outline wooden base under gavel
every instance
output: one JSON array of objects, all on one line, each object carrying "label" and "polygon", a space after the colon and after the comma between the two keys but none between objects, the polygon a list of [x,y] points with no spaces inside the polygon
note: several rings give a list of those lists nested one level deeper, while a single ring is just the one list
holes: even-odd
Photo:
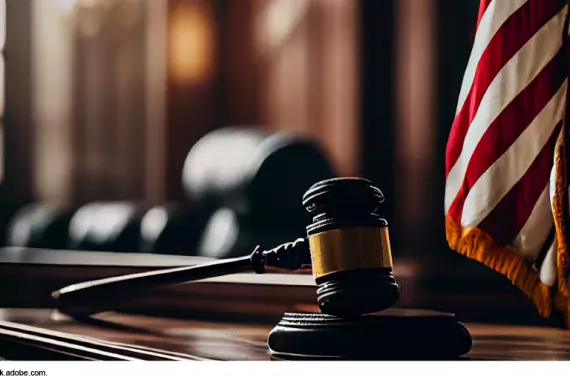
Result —
[{"label": "wooden base under gavel", "polygon": [[471,350],[472,340],[468,330],[458,321],[454,315],[426,310],[391,309],[351,319],[344,319],[323,314],[307,313],[286,313],[268,336],[268,346],[274,358],[316,360],[450,360],[460,358]]}]

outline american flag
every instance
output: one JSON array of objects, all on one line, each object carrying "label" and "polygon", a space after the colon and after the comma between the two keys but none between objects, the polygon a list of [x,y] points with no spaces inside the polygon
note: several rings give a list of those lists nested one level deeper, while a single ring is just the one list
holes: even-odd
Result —
[{"label": "american flag", "polygon": [[564,317],[566,325],[570,328],[567,227],[568,211],[567,139],[568,79],[570,68],[568,0],[481,0],[472,48],[459,93],[457,108],[446,149],[446,182],[445,197],[446,233],[450,248],[505,275],[533,301],[542,317],[550,317],[555,311]]}]

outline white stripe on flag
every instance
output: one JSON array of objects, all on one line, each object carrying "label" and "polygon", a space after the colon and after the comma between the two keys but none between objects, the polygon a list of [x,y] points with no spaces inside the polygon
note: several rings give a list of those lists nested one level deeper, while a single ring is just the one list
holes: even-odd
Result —
[{"label": "white stripe on flag", "polygon": [[534,207],[526,223],[513,241],[513,247],[524,257],[531,260],[536,260],[550,233],[554,225],[549,195],[549,183],[545,188]]},{"label": "white stripe on flag", "polygon": [[477,113],[469,127],[461,153],[457,161],[450,171],[446,181],[445,200],[445,213],[447,214],[462,184],[468,164],[475,149],[482,137],[493,121],[503,110],[540,72],[556,54],[560,49],[562,42],[561,33],[563,29],[568,5],[540,29],[505,65],[494,79],[483,97]]},{"label": "white stripe on flag", "polygon": [[471,53],[464,76],[458,100],[456,115],[460,112],[471,89],[474,79],[477,67],[482,56],[493,37],[510,16],[529,0],[511,0],[507,1],[501,0],[493,0],[487,7],[478,25]]},{"label": "white stripe on flag", "polygon": [[554,131],[556,126],[562,118],[566,97],[567,79],[555,95],[540,112],[531,123],[501,157],[494,162],[485,172],[474,185],[465,199],[461,221],[463,226],[477,226],[497,205],[513,186],[519,181],[546,144]]},{"label": "white stripe on flag", "polygon": [[558,247],[557,241],[555,238],[552,244],[551,244],[541,265],[539,273],[539,278],[541,282],[550,287],[555,286],[557,276],[556,275],[557,271],[556,264],[556,259]]}]

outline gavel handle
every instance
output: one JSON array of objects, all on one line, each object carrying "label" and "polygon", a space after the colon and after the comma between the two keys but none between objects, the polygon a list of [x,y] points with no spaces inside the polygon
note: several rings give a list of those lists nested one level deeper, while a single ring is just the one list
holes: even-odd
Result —
[{"label": "gavel handle", "polygon": [[52,293],[52,297],[57,300],[59,310],[67,314],[75,316],[86,316],[111,309],[119,303],[123,303],[145,291],[159,287],[184,283],[214,277],[250,271],[255,268],[252,264],[251,255],[241,257],[221,260],[200,265],[157,270],[100,279],[71,285],[58,290]]},{"label": "gavel handle", "polygon": [[294,272],[309,265],[310,261],[309,249],[306,240],[298,239],[294,242],[287,243],[268,251],[262,251],[258,245],[250,255],[234,258],[224,259],[200,265],[173,268],[106,278],[74,284],[58,290],[52,293],[52,297],[57,300],[59,310],[69,315],[85,317],[99,312],[111,310],[116,306],[151,289],[170,285],[174,285],[209,278],[238,273],[254,271],[258,273],[263,273],[267,271],[286,273]]}]

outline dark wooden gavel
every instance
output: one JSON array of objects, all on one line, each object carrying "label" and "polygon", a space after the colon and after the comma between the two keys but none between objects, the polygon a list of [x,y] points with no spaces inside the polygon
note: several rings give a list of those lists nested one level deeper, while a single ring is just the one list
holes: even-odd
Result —
[{"label": "dark wooden gavel", "polygon": [[150,289],[236,273],[247,272],[266,273],[270,272],[289,273],[311,270],[317,286],[317,302],[323,313],[341,317],[352,317],[384,310],[394,305],[399,297],[400,289],[393,274],[393,266],[387,221],[377,213],[384,198],[382,192],[365,178],[333,178],[315,184],[303,195],[303,207],[312,215],[312,223],[307,226],[307,237],[266,250],[256,246],[250,254],[240,257],[220,260],[202,265],[159,270],[89,281],[64,287],[52,294],[58,303],[58,308],[63,312],[73,316],[85,316],[109,310],[123,302]]}]

